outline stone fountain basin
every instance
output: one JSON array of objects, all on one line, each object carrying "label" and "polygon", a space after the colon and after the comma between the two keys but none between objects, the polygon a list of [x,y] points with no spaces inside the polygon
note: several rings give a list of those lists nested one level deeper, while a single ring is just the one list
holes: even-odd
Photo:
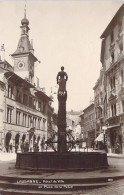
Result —
[{"label": "stone fountain basin", "polygon": [[53,152],[30,152],[26,153],[17,153],[16,162],[16,168],[23,169],[33,170],[42,171],[69,171],[88,170],[93,170],[98,169],[107,168],[108,166],[107,154],[102,152],[67,152],[63,153]]}]

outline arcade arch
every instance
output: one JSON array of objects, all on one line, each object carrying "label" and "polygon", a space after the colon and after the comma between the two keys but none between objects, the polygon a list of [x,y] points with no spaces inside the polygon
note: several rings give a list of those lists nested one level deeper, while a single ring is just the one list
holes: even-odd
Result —
[{"label": "arcade arch", "polygon": [[9,148],[10,142],[12,136],[11,132],[7,132],[5,139],[5,144],[6,152],[9,152]]}]

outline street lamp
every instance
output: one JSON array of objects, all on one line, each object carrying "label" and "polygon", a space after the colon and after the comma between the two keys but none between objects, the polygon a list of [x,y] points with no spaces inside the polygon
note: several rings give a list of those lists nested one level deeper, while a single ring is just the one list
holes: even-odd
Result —
[{"label": "street lamp", "polygon": [[106,151],[106,134],[107,126],[102,126],[103,134],[103,136],[104,148]]}]

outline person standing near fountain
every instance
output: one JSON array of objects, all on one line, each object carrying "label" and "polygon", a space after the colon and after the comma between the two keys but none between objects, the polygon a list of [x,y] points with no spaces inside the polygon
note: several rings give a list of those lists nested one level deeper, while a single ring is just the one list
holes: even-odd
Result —
[{"label": "person standing near fountain", "polygon": [[64,68],[62,65],[60,73],[59,71],[57,75],[57,84],[59,85],[58,94],[58,100],[59,104],[58,113],[58,152],[65,152],[67,151],[66,140],[66,102],[67,98],[66,83],[68,79],[68,76],[66,72],[64,72]]}]

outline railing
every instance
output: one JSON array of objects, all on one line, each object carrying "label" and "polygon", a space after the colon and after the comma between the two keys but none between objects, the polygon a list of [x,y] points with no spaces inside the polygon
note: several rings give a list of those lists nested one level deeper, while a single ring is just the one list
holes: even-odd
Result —
[{"label": "railing", "polygon": [[115,125],[120,123],[120,116],[114,116],[108,119],[107,120],[110,126],[111,125]]},{"label": "railing", "polygon": [[[50,141],[48,140],[41,144],[41,146],[40,148],[36,142],[33,147],[33,148],[29,146],[29,144],[28,143],[24,144],[24,147],[19,151],[17,152],[23,152],[21,153],[30,152],[57,152],[57,146],[58,142],[56,141]],[[66,142],[67,146],[66,144],[67,148],[67,152],[91,152],[91,151],[88,147],[87,143],[85,141],[79,140],[74,141],[72,140],[73,141],[68,141]]]}]

